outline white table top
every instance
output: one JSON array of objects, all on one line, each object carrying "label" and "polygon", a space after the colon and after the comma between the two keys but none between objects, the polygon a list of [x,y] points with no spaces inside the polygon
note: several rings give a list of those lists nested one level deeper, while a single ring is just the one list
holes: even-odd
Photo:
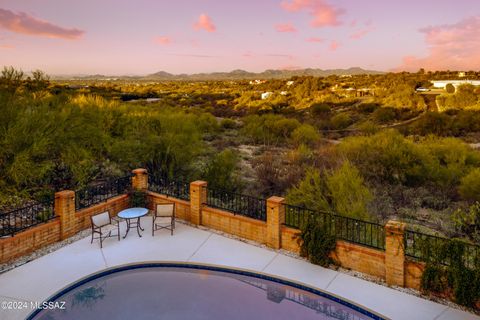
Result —
[{"label": "white table top", "polygon": [[125,219],[139,218],[140,217],[144,216],[148,213],[148,209],[146,208],[142,208],[136,207],[138,208],[130,208],[123,210],[118,213],[118,217]]}]

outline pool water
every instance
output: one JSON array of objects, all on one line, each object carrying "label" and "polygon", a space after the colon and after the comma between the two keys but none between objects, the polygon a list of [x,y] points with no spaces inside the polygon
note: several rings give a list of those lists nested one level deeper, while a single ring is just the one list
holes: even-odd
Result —
[{"label": "pool water", "polygon": [[195,266],[144,265],[124,267],[98,274],[73,285],[54,296],[50,301],[65,302],[65,309],[37,310],[29,319],[55,320],[86,319],[210,319],[266,319],[289,319],[342,319],[346,320],[381,319],[381,317],[339,299],[309,288],[299,288],[288,282],[260,275],[218,268]]}]

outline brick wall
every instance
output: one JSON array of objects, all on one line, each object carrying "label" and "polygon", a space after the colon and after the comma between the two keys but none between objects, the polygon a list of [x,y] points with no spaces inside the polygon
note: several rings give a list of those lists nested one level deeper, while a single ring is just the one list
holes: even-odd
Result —
[{"label": "brick wall", "polygon": [[[59,216],[48,222],[27,229],[14,235],[13,237],[0,238],[0,263],[4,263],[25,255],[29,254],[36,250],[62,240],[65,238],[62,234],[73,235],[80,231],[91,227],[90,220],[90,216],[105,211],[109,211],[112,216],[117,214],[119,211],[129,207],[129,195],[121,195],[110,199],[106,201],[88,208],[75,212],[74,209],[74,198],[71,198],[71,192],[60,192],[56,198],[56,205],[55,210]],[[63,234],[62,231],[62,218],[63,220]]]},{"label": "brick wall", "polygon": [[56,218],[48,222],[28,229],[15,235],[15,236],[0,239],[0,263],[4,263],[19,257],[30,253],[37,249],[54,243],[60,240],[60,218]]},{"label": "brick wall", "polygon": [[154,192],[148,191],[147,196],[148,207],[150,210],[154,210],[156,204],[169,203],[175,203],[175,214],[177,219],[184,220],[189,222],[191,221],[190,214],[190,202],[174,198]]},{"label": "brick wall", "polygon": [[300,253],[299,238],[298,239],[299,230],[297,229],[292,228],[283,226],[281,230],[281,245],[282,249],[298,254]]},{"label": "brick wall", "polygon": [[202,225],[212,229],[217,230],[260,243],[266,244],[266,240],[267,226],[265,222],[239,215],[235,215],[229,212],[204,206],[202,210]]},{"label": "brick wall", "polygon": [[129,207],[130,203],[129,196],[125,194],[109,199],[106,201],[78,211],[75,214],[76,218],[75,227],[76,232],[86,229],[91,227],[91,223],[90,218],[93,215],[108,211],[111,216],[117,216],[118,212]]},{"label": "brick wall", "polygon": [[405,263],[405,287],[412,288],[417,289],[415,290],[420,290],[421,277],[425,268],[425,264],[424,263],[407,260]]}]

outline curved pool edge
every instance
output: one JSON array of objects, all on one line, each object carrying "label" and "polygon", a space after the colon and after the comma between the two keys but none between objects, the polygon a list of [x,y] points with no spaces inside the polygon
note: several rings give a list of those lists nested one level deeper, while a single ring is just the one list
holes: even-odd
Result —
[{"label": "curved pool edge", "polygon": [[[147,268],[169,268],[167,267],[175,268],[196,269],[229,273],[263,279],[290,286],[313,293],[345,306],[374,319],[385,320],[392,320],[380,313],[360,304],[335,294],[303,282],[287,278],[277,275],[236,267],[194,262],[170,261],[147,261],[145,262],[137,262],[112,266],[90,274],[83,277],[65,286],[47,298],[44,302],[52,302],[68,292],[88,282],[107,275],[128,270]],[[26,316],[26,320],[33,320],[36,315],[40,313],[43,309],[35,309]]]}]

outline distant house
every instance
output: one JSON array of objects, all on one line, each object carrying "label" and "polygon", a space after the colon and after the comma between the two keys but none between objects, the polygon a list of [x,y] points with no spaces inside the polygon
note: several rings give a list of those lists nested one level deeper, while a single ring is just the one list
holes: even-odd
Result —
[{"label": "distant house", "polygon": [[249,84],[254,85],[262,84],[266,82],[266,80],[251,80],[249,83]]},{"label": "distant house", "polygon": [[294,81],[290,81],[292,80],[288,81],[287,81],[286,85],[289,86],[290,86],[294,84]]},{"label": "distant house", "polygon": [[480,80],[435,80],[430,82],[434,83],[433,84],[433,87],[436,88],[441,89],[445,89],[448,84],[454,85],[455,89],[459,86],[465,84],[470,84],[474,86],[480,86]]},{"label": "distant house", "polygon": [[462,78],[466,76],[466,73],[464,72],[459,72],[458,75],[459,78]]},{"label": "distant house", "polygon": [[261,94],[261,99],[264,100],[270,98],[273,94],[273,92],[265,92]]},{"label": "distant house", "polygon": [[284,96],[288,95],[288,91],[281,91],[280,94]]}]

